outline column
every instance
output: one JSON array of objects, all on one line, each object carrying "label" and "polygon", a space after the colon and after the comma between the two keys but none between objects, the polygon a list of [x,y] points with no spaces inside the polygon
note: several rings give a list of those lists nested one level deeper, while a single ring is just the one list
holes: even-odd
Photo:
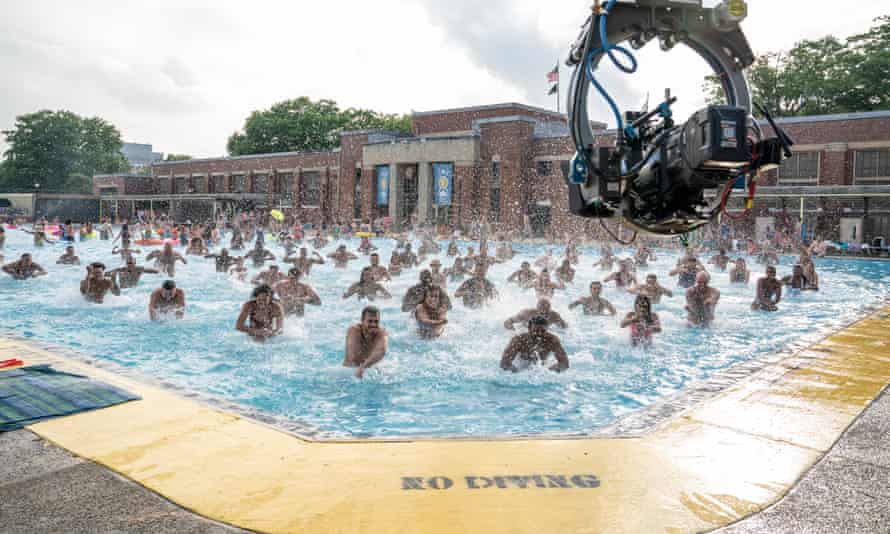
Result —
[{"label": "column", "polygon": [[398,204],[400,197],[398,187],[400,181],[397,174],[397,165],[391,163],[389,167],[390,171],[389,198],[389,216],[393,218],[394,224],[398,227],[400,226],[400,222],[398,214]]},{"label": "column", "polygon": [[431,164],[427,162],[418,162],[418,223],[426,223],[429,219],[432,208],[432,192],[433,188],[431,170]]}]

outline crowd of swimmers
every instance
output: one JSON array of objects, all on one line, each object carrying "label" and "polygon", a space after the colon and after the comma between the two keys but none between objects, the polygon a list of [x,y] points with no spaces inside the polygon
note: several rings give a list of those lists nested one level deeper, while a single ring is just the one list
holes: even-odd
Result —
[{"label": "crowd of swimmers", "polygon": [[[408,238],[400,235],[387,265],[382,264],[377,248],[366,235],[353,253],[343,243],[325,257],[317,251],[330,243],[320,231],[307,242],[316,249],[311,255],[301,233],[282,231],[275,237],[283,251],[281,262],[292,266],[283,271],[273,264],[250,280],[255,287],[239,314],[234,328],[261,342],[282,333],[286,316],[304,316],[307,306],[321,306],[322,302],[316,290],[304,281],[315,266],[330,265],[339,270],[367,255],[369,264],[361,269],[358,281],[347,288],[341,298],[372,301],[394,297],[383,285],[430,260],[429,268],[420,270],[418,283],[409,288],[402,298],[401,311],[412,314],[420,339],[433,340],[444,333],[453,304],[448,292],[448,284],[457,284],[452,296],[469,309],[480,309],[499,297],[498,290],[487,274],[492,265],[510,262],[515,254],[511,241],[500,241],[492,256],[485,236],[462,255],[455,239],[451,239],[444,252],[432,234],[420,235],[421,244],[415,253]],[[87,301],[101,304],[109,293],[120,296],[121,290],[137,286],[143,274],[163,274],[168,278],[149,296],[148,313],[153,321],[168,316],[183,318],[186,307],[186,294],[174,281],[177,263],[188,264],[187,255],[213,261],[216,271],[247,282],[248,271],[245,262],[260,270],[277,257],[266,246],[266,228],[253,224],[222,229],[211,223],[180,229],[176,233],[185,254],[175,252],[172,239],[145,255],[145,261],[154,261],[153,269],[137,265],[135,257],[142,252],[133,247],[134,228],[124,224],[116,235],[107,220],[99,225],[101,239],[114,240],[113,254],[120,256],[123,266],[108,271],[102,262],[89,262],[79,290]],[[515,331],[517,324],[527,329],[511,338],[501,357],[500,368],[513,372],[546,362],[549,369],[559,372],[569,368],[569,359],[557,335],[549,331],[551,327],[568,328],[566,321],[550,306],[553,295],[575,281],[575,267],[581,260],[576,243],[570,241],[559,258],[552,248],[534,262],[523,262],[518,270],[509,275],[505,282],[536,293],[537,306],[521,311],[504,321],[504,328]],[[580,307],[584,315],[618,315],[615,306],[601,295],[606,284],[635,295],[633,309],[619,320],[634,346],[648,346],[663,328],[655,308],[675,293],[661,285],[655,274],[647,274],[641,283],[636,274],[657,258],[652,250],[641,244],[629,258],[617,258],[607,243],[593,267],[609,273],[589,283],[589,293],[568,304],[569,309]],[[819,290],[818,278],[810,249],[801,247],[800,258],[790,274],[780,278],[777,273],[778,256],[767,248],[756,255],[756,261],[765,266],[765,275],[757,280],[751,310],[776,312],[784,294]],[[714,321],[721,294],[712,284],[707,268],[692,249],[687,249],[670,272],[679,290],[684,291],[687,322],[692,327],[707,327]],[[361,312],[360,321],[347,330],[344,365],[355,369],[358,378],[387,355],[387,333],[381,324],[381,310],[369,304]],[[751,276],[744,258],[732,258],[722,249],[706,262],[715,270],[728,272],[730,284],[748,284]],[[20,281],[48,274],[26,252],[16,261],[3,265],[2,271]],[[57,265],[81,265],[73,245],[67,245]],[[37,223],[30,230],[38,247],[46,241],[44,223]],[[76,230],[64,224],[63,241],[72,242]],[[230,234],[228,246],[213,254],[210,247],[221,246],[226,233]],[[253,246],[239,257],[232,252],[244,249],[252,239]],[[92,226],[80,230],[81,236],[94,233]],[[443,269],[440,258],[452,261],[452,266]],[[6,236],[0,224],[0,251]],[[155,229],[160,237],[171,229]]]}]

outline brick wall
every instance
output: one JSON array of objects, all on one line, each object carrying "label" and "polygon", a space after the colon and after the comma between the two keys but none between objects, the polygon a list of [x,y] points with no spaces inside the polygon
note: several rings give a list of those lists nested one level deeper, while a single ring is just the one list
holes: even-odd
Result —
[{"label": "brick wall", "polygon": [[552,112],[539,111],[522,106],[515,105],[490,109],[483,108],[472,110],[415,115],[412,120],[412,127],[414,135],[425,135],[449,132],[463,132],[472,130],[474,120],[522,115],[549,122],[566,122],[565,117]]}]

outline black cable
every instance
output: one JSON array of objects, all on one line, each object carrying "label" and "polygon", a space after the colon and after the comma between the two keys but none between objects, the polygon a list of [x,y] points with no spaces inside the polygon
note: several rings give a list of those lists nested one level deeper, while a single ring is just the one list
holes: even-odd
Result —
[{"label": "black cable", "polygon": [[614,234],[608,228],[605,224],[602,218],[598,218],[599,222],[602,227],[611,238],[620,244],[627,246],[632,245],[635,241],[638,235],[636,229],[631,239],[627,242],[623,241]]}]

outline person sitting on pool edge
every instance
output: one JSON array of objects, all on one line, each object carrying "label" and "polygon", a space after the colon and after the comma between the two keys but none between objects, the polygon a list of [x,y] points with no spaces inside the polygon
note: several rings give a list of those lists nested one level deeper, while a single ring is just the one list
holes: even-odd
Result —
[{"label": "person sitting on pool edge", "polygon": [[361,379],[367,369],[380,362],[386,355],[388,344],[386,330],[380,327],[380,311],[376,307],[368,306],[362,310],[360,322],[350,327],[347,332],[345,354],[343,366],[356,368],[355,377]]},{"label": "person sitting on pool edge", "polygon": [[253,290],[251,299],[243,305],[236,323],[236,330],[244,332],[257,341],[262,341],[280,334],[283,328],[284,314],[281,304],[274,300],[274,291],[269,285],[260,285]]},{"label": "person sitting on pool edge", "polygon": [[[569,361],[566,352],[557,336],[547,331],[547,319],[536,315],[527,322],[528,332],[513,337],[504,351],[501,359],[500,366],[505,371],[518,372],[538,363],[544,364],[551,353],[556,357],[556,363],[548,369],[555,372],[562,372],[569,368]],[[518,358],[519,362],[518,367],[515,362]]]},{"label": "person sitting on pool edge", "polygon": [[161,287],[153,291],[150,296],[148,308],[151,321],[159,321],[161,314],[165,314],[174,311],[176,319],[182,319],[184,315],[185,303],[185,294],[183,290],[176,287],[174,280],[166,280]]},{"label": "person sitting on pool edge", "polygon": [[622,328],[630,327],[631,342],[632,346],[637,346],[641,344],[647,346],[651,345],[652,334],[661,332],[660,320],[657,314],[651,311],[651,300],[646,296],[641,294],[636,297],[634,305],[634,311],[627,314],[620,324]]}]

